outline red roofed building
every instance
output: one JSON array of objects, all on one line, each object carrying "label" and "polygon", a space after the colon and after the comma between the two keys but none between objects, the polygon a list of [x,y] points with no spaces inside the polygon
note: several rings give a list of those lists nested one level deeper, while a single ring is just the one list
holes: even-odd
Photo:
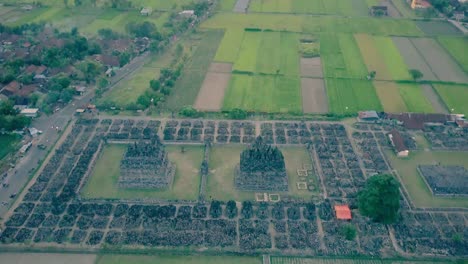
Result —
[{"label": "red roofed building", "polygon": [[340,220],[352,220],[351,211],[348,205],[335,205],[335,208],[336,218]]}]

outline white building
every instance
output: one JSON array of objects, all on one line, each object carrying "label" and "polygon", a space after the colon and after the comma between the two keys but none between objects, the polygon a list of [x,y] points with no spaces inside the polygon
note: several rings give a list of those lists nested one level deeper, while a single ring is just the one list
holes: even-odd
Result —
[{"label": "white building", "polygon": [[23,114],[24,116],[33,118],[37,117],[39,109],[37,108],[26,108],[22,110],[21,110],[20,114]]}]

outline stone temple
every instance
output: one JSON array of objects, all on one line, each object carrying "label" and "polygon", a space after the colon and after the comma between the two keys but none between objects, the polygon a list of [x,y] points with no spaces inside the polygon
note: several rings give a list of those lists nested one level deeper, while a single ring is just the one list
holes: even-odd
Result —
[{"label": "stone temple", "polygon": [[258,137],[252,145],[241,153],[240,162],[235,179],[235,184],[237,188],[241,190],[258,191],[288,191],[288,179],[286,171],[284,157],[280,150],[276,147],[266,144],[261,137]]},{"label": "stone temple", "polygon": [[150,141],[140,141],[129,144],[120,165],[120,175],[118,183],[119,187],[128,188],[151,188],[160,189],[169,188],[172,184],[175,172],[175,165],[170,162],[164,146],[158,138],[155,138]]}]

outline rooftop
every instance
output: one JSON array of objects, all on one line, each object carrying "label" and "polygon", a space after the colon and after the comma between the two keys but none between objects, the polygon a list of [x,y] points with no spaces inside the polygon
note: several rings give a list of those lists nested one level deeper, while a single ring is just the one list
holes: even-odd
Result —
[{"label": "rooftop", "polygon": [[335,205],[336,218],[342,220],[348,220],[352,219],[351,212],[351,211],[348,205]]}]

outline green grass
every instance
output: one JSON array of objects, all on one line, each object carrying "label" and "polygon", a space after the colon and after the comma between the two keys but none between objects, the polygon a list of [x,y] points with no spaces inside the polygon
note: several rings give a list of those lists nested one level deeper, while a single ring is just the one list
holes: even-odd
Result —
[{"label": "green grass", "polygon": [[222,11],[232,11],[234,7],[237,0],[220,0],[218,5],[218,9]]},{"label": "green grass", "polygon": [[433,196],[431,192],[420,175],[417,170],[418,165],[427,165],[439,163],[443,165],[459,165],[468,168],[468,153],[464,152],[452,152],[432,151],[428,152],[424,151],[411,151],[409,158],[402,159],[397,157],[392,151],[386,149],[385,153],[391,164],[392,168],[396,169],[409,193],[412,201],[416,207],[428,207],[432,208],[449,207],[468,207],[468,198],[455,197],[457,198],[439,197]]},{"label": "green grass", "polygon": [[225,30],[224,36],[219,46],[215,56],[214,60],[218,62],[227,62],[234,63],[238,56],[241,44],[243,40],[244,36],[244,28],[231,28]]},{"label": "green grass", "polygon": [[363,79],[367,76],[368,72],[360,53],[357,43],[353,35],[347,34],[322,34],[320,37],[320,51],[325,77],[344,78],[354,78]]},{"label": "green grass", "polygon": [[15,150],[20,140],[20,138],[18,135],[12,134],[0,134],[0,160],[2,159],[11,152]]},{"label": "green grass", "polygon": [[249,11],[257,12],[280,13],[297,13],[302,14],[306,13],[311,14],[328,14],[351,15],[358,15],[367,14],[367,7],[363,0],[344,1],[338,0],[251,0]]},{"label": "green grass", "polygon": [[448,110],[454,109],[452,113],[460,113],[464,114],[468,116],[468,106],[467,102],[468,94],[468,86],[460,85],[451,85],[433,84],[435,89],[444,102]]},{"label": "green grass", "polygon": [[301,98],[300,81],[299,77],[289,77],[266,75],[255,75],[233,74],[227,91],[224,100],[223,108],[227,110],[235,108],[240,108],[248,111],[267,112],[292,112],[297,113],[302,112]]},{"label": "green grass", "polygon": [[468,54],[467,50],[468,44],[468,38],[443,37],[439,37],[438,40],[442,45],[452,56],[461,66],[468,74]]},{"label": "green grass", "polygon": [[198,196],[200,180],[199,173],[199,167],[202,161],[203,155],[203,149],[199,146],[185,146],[185,152],[181,154],[180,147],[176,146],[167,146],[166,148],[170,161],[176,164],[176,172],[173,185],[169,190],[140,189],[118,188],[118,179],[120,175],[120,162],[127,146],[123,144],[111,144],[105,146],[84,188],[81,192],[82,197],[87,198],[135,199],[151,198],[173,200],[196,200]]},{"label": "green grass", "polygon": [[192,105],[196,99],[200,88],[204,80],[207,71],[215,55],[218,46],[223,36],[223,32],[219,30],[211,30],[209,31],[205,31],[195,36],[200,39],[200,40],[196,47],[190,60],[185,64],[182,75],[173,88],[170,95],[166,98],[166,102],[165,106],[173,110],[177,110],[187,105]]},{"label": "green grass", "polygon": [[205,256],[195,255],[191,256],[151,255],[102,255],[98,257],[96,264],[136,264],[134,263],[143,264],[152,264],[156,263],[167,264],[177,264],[181,263],[190,264],[215,264],[219,263],[228,264],[261,264],[262,262],[261,257],[233,256]]},{"label": "green grass", "polygon": [[254,32],[250,32],[248,31],[244,33],[244,38],[241,45],[239,55],[233,66],[233,69],[242,71],[255,72],[257,67],[258,53],[260,49],[262,41],[262,33]]},{"label": "green grass", "polygon": [[271,264],[435,264],[450,263],[454,263],[449,261],[420,261],[422,260],[414,261],[398,261],[388,260],[370,259],[358,258],[354,259],[336,258],[337,259],[331,258],[312,258],[290,257],[271,257]]},{"label": "green grass", "polygon": [[411,9],[410,5],[405,1],[407,0],[392,0],[392,1],[394,5],[398,10],[403,17],[408,18],[413,18],[417,17],[415,11]]},{"label": "green grass", "polygon": [[330,112],[339,114],[348,113],[356,113],[357,111],[373,109],[373,110],[380,111],[383,109],[375,90],[371,82],[363,80],[343,79],[336,79],[326,78],[325,81],[330,110]]},{"label": "green grass", "polygon": [[426,113],[431,113],[435,112],[430,102],[425,95],[420,85],[411,83],[399,83],[398,85],[400,94],[404,101],[409,112]]},{"label": "green grass", "polygon": [[[210,166],[211,172],[208,178],[207,185],[207,197],[214,199],[226,201],[231,200],[242,201],[255,199],[255,192],[237,190],[234,185],[235,168],[240,162],[239,158],[241,153],[245,148],[244,146],[234,145],[229,146],[213,147],[210,153]],[[302,167],[304,163],[312,164],[308,154],[305,148],[293,147],[282,147],[281,150],[285,158],[286,168],[288,176],[289,191],[287,193],[277,192],[282,195],[286,195],[298,198],[310,198],[319,193],[313,192],[305,190],[298,190],[295,183],[299,181],[296,170]],[[317,176],[310,176],[309,179],[313,180],[313,184],[318,191]]]}]

